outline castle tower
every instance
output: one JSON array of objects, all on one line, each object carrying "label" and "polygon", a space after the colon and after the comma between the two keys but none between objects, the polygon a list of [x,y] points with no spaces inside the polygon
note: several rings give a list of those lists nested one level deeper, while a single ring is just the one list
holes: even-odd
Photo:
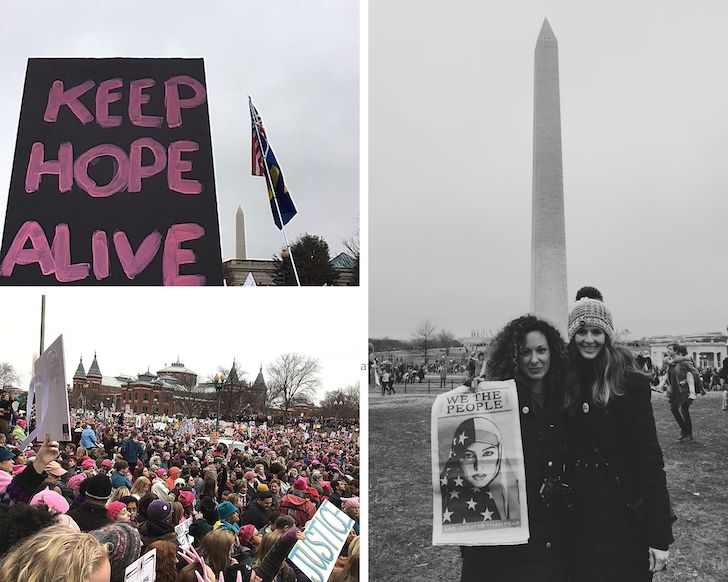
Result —
[{"label": "castle tower", "polygon": [[80,408],[83,403],[81,397],[82,390],[84,385],[87,381],[86,373],[83,364],[81,355],[79,363],[73,377],[73,384],[70,401],[73,406]]},{"label": "castle tower", "polygon": [[566,331],[568,310],[566,256],[561,131],[558,56],[558,43],[546,18],[539,33],[535,51],[533,162],[532,212],[531,312],[553,324],[565,335]]},{"label": "castle tower", "polygon": [[245,230],[244,215],[241,207],[239,206],[236,213],[236,249],[235,258],[241,260],[246,260],[246,251]]}]

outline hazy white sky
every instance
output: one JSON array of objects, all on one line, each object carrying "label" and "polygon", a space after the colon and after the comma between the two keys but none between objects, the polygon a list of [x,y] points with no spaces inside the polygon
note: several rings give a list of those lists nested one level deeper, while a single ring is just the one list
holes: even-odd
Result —
[{"label": "hazy white sky", "polygon": [[430,0],[394,0],[372,3],[370,19],[370,223],[371,227],[370,334],[406,338],[424,318],[463,336],[473,329],[495,329],[529,309],[534,48],[544,17],[548,17],[559,44],[559,55],[569,300],[586,283],[600,288],[619,328],[630,328],[633,338],[656,333],[718,331],[726,328],[725,291],[728,287],[725,246],[728,203],[728,82],[723,72],[728,61],[728,4],[714,0],[690,4],[674,1],[592,3],[568,1],[502,3],[467,0],[452,6]]},{"label": "hazy white sky", "polygon": [[279,161],[299,214],[286,227],[291,241],[306,232],[323,236],[329,243],[333,257],[344,249],[342,242],[356,233],[359,219],[359,56],[359,2],[326,0],[259,2],[251,0],[218,0],[211,2],[184,0],[127,1],[118,3],[89,0],[4,0],[0,20],[0,78],[4,79],[0,99],[0,226],[4,219],[27,58],[32,57],[204,57],[222,241],[223,259],[234,258],[235,211],[240,204],[245,214],[248,258],[268,258],[279,252],[285,241],[273,221],[263,177],[251,177],[250,149],[251,139],[247,95],[251,95],[265,125],[269,141]]},{"label": "hazy white sky", "polygon": [[[296,352],[320,359],[322,384],[319,397],[326,391],[357,384],[362,376],[359,365],[366,360],[366,316],[363,310],[354,309],[353,293],[340,293],[337,288],[267,289],[265,293],[253,291],[232,294],[224,289],[112,288],[103,290],[80,288],[55,288],[46,293],[46,316],[45,347],[49,346],[59,334],[63,333],[67,384],[71,382],[81,355],[87,372],[96,351],[101,372],[108,376],[137,374],[149,370],[153,373],[176,361],[177,357],[202,380],[216,374],[218,366],[230,367],[234,358],[240,363],[247,379],[253,382],[262,363],[264,369],[283,353]],[[21,376],[23,389],[28,387],[33,356],[39,352],[41,293],[36,289],[6,288],[2,291],[3,301],[2,333],[0,337],[0,361],[12,363]]]}]

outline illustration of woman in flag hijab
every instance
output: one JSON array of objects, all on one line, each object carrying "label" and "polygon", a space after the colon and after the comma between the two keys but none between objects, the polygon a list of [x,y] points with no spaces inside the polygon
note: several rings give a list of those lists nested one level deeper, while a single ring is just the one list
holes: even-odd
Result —
[{"label": "illustration of woman in flag hijab", "polygon": [[451,443],[450,455],[440,476],[443,510],[442,516],[443,524],[453,524],[520,519],[520,507],[518,495],[518,483],[507,459],[504,459],[501,432],[495,423],[485,417],[476,417],[463,421],[455,430]]}]

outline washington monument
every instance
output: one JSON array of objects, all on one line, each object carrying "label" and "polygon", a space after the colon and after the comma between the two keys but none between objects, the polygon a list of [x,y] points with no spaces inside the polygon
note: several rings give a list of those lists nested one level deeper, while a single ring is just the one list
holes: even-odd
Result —
[{"label": "washington monument", "polygon": [[565,335],[566,331],[568,310],[562,157],[558,59],[558,43],[546,18],[539,33],[535,52],[534,113],[532,211],[531,312],[553,324]]},{"label": "washington monument", "polygon": [[245,229],[244,214],[240,206],[238,208],[236,214],[236,246],[235,259],[243,260],[247,259],[246,252]]}]

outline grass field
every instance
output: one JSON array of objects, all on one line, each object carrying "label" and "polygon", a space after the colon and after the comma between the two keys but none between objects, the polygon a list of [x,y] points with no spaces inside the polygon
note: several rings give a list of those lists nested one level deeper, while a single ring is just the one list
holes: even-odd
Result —
[{"label": "grass field", "polygon": [[[430,410],[436,394],[381,395],[376,391],[370,391],[369,456],[370,492],[369,581],[459,580],[460,572],[459,549],[455,547],[431,545],[432,501],[430,466]],[[679,432],[664,396],[653,393],[653,405],[658,432],[664,455],[669,489],[678,520],[673,527],[675,542],[670,549],[669,570],[655,576],[655,582],[725,582],[728,578],[728,432],[728,413],[721,410],[720,392],[700,396],[691,408],[695,439],[690,445],[674,442]]]}]

